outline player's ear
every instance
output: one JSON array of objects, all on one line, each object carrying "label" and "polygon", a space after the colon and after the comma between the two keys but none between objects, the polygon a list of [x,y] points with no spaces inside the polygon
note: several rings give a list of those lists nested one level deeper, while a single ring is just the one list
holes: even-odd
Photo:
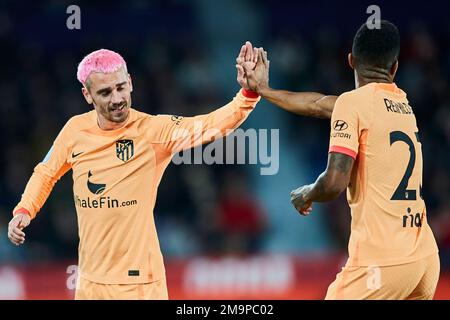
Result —
[{"label": "player's ear", "polygon": [[354,65],[354,61],[353,58],[352,53],[349,53],[348,56],[348,60],[349,66],[352,68],[350,69],[355,69]]},{"label": "player's ear", "polygon": [[133,90],[132,81],[130,74],[128,74],[128,80],[130,88],[130,92],[134,91]]},{"label": "player's ear", "polygon": [[92,104],[93,102],[93,100],[89,92],[85,86],[83,86],[82,91],[82,93],[84,97],[88,104]]},{"label": "player's ear", "polygon": [[398,60],[391,66],[390,73],[392,77],[393,78],[394,78],[398,69],[398,64],[399,64]]}]

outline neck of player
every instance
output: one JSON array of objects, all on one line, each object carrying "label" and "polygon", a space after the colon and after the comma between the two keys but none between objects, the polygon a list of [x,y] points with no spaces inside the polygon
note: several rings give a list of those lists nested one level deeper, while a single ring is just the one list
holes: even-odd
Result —
[{"label": "neck of player", "polygon": [[111,130],[115,130],[120,128],[124,126],[129,116],[130,116],[128,112],[127,118],[124,121],[120,122],[116,122],[110,121],[105,118],[101,115],[99,114],[97,119],[97,123],[100,129],[107,131]]},{"label": "neck of player", "polygon": [[370,83],[393,83],[393,76],[386,70],[381,69],[373,70],[365,69],[354,73],[356,74],[355,75],[355,82],[356,88],[358,88]]}]

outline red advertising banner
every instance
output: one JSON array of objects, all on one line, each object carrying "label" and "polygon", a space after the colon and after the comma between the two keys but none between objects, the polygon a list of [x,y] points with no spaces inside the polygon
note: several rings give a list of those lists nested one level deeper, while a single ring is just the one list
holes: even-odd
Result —
[{"label": "red advertising banner", "polygon": [[[296,300],[323,299],[328,286],[335,278],[345,260],[342,256],[311,257],[305,258],[282,255],[263,255],[244,257],[198,257],[182,260],[166,260],[166,270],[169,294],[170,299],[176,300],[183,299],[191,300],[228,299]],[[29,299],[73,299],[77,273],[77,266],[72,263],[59,263],[52,264],[40,264],[24,266],[16,266],[6,265],[0,266],[0,299],[4,300]],[[450,273],[442,273],[434,299],[450,299]]]}]

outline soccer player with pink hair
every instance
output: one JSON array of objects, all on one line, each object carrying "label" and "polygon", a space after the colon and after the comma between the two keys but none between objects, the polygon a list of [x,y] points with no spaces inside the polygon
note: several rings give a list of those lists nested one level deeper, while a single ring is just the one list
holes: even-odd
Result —
[{"label": "soccer player with pink hair", "polygon": [[[163,174],[175,153],[211,141],[219,136],[225,135],[242,124],[260,99],[259,95],[249,89],[239,72],[237,78],[242,87],[233,100],[224,106],[208,114],[192,117],[184,117],[165,115],[150,115],[133,109],[131,101],[132,83],[125,61],[119,54],[109,50],[101,49],[86,56],[78,66],[77,78],[82,84],[82,93],[88,104],[93,104],[94,110],[71,118],[61,130],[45,158],[35,168],[20,201],[13,210],[13,217],[9,224],[8,237],[15,245],[22,245],[26,239],[23,229],[29,225],[44,204],[56,182],[69,170],[73,171],[73,189],[79,229],[79,268],[75,299],[168,299],[164,265],[153,216],[153,209],[156,201],[157,189]],[[257,56],[249,42],[242,46],[237,60],[255,67]],[[196,131],[200,123],[201,132]]]}]

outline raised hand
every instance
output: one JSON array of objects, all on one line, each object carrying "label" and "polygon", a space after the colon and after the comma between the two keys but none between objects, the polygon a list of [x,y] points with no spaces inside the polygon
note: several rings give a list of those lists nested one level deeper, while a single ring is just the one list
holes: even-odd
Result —
[{"label": "raised hand", "polygon": [[257,61],[256,65],[253,69],[251,64],[241,63],[241,65],[245,72],[245,76],[244,77],[247,81],[247,85],[249,89],[258,93],[265,89],[269,87],[269,72],[270,62],[267,57],[267,52],[262,48],[255,48],[253,54],[257,56]]},{"label": "raised hand", "polygon": [[258,56],[257,51],[248,40],[241,48],[239,55],[236,59],[237,77],[237,81],[241,87],[247,90],[253,90],[249,86],[246,75],[245,69],[252,70],[254,69],[258,60]]}]

